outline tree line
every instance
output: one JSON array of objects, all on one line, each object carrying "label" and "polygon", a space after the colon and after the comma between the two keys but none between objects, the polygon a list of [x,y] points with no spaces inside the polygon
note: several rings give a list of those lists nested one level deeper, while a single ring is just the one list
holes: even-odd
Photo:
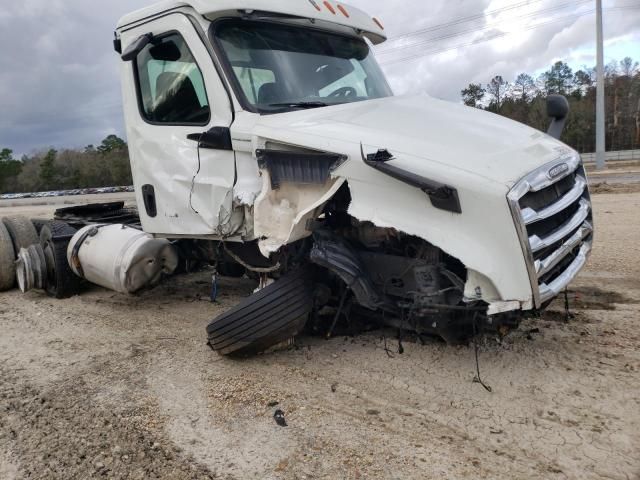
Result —
[{"label": "tree line", "polygon": [[25,156],[18,160],[13,157],[13,152],[9,149],[0,149],[0,193],[19,193],[86,188],[96,188],[114,186],[127,186],[132,184],[132,180],[127,143],[115,135],[109,135],[98,146],[90,145],[81,150],[73,149],[56,150],[52,149]]},{"label": "tree line", "polygon": [[[595,68],[585,68],[573,71],[571,67],[562,61],[557,61],[551,68],[535,78],[527,73],[521,73],[511,82],[498,75],[494,76],[487,84],[473,83],[461,91],[462,100],[466,105],[483,109],[502,115],[546,132],[549,122],[546,112],[546,97],[551,94],[561,94],[566,96],[569,101],[571,112],[561,140],[582,153],[595,152],[595,107],[596,97]],[[605,66],[605,89],[606,113],[605,122],[607,151],[628,150],[640,148],[640,70],[637,62],[627,56],[621,61],[613,61]]]}]

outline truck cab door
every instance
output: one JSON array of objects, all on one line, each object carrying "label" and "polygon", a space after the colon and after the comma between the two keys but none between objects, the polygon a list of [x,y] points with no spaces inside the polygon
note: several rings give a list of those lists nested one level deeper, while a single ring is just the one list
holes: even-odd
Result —
[{"label": "truck cab door", "polygon": [[124,106],[132,169],[138,206],[144,231],[162,236],[219,237],[232,234],[238,219],[233,214],[233,189],[236,175],[235,158],[228,132],[233,119],[231,103],[209,53],[197,31],[185,14],[176,12],[140,25],[120,33],[123,48],[138,41],[145,35],[151,34],[150,39],[132,60],[123,62],[122,70]]}]

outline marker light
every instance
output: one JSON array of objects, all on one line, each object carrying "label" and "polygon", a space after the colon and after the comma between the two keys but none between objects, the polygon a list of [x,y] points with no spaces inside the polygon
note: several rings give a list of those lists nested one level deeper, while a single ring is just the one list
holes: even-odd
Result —
[{"label": "marker light", "polygon": [[323,2],[326,7],[331,13],[335,15],[336,13],[336,11],[329,1],[325,1]]},{"label": "marker light", "polygon": [[349,18],[350,16],[348,12],[342,5],[338,4],[337,7],[340,12],[346,17]]},{"label": "marker light", "polygon": [[310,3],[315,7],[317,11],[321,11],[321,7],[317,4],[315,0],[309,0]]},{"label": "marker light", "polygon": [[373,21],[380,27],[380,29],[384,30],[384,27],[382,23],[377,18],[373,17]]}]

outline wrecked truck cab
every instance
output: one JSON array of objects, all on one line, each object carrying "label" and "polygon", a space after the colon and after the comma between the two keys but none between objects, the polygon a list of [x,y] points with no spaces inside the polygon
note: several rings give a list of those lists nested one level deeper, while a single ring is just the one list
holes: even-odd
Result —
[{"label": "wrecked truck cab", "polygon": [[298,332],[306,322],[313,330],[331,332],[339,320],[357,318],[421,333],[434,333],[454,342],[477,329],[515,325],[523,311],[543,308],[578,274],[590,252],[593,228],[586,176],[578,154],[557,140],[567,115],[560,101],[553,103],[552,136],[490,113],[421,96],[394,97],[369,47],[386,39],[381,22],[348,5],[295,0],[194,1],[164,2],[124,17],[117,27],[115,47],[120,53],[123,96],[133,175],[143,229],[158,238],[195,240],[220,245],[216,250],[261,278],[263,290],[209,325],[210,342],[216,350],[231,353],[284,340]]}]

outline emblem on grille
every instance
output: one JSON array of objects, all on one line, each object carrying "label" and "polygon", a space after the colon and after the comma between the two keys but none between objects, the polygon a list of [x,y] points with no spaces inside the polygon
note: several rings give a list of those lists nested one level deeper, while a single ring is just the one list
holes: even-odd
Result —
[{"label": "emblem on grille", "polygon": [[567,163],[563,163],[556,166],[549,170],[548,175],[549,179],[554,179],[561,175],[565,173],[569,170],[569,166]]}]

